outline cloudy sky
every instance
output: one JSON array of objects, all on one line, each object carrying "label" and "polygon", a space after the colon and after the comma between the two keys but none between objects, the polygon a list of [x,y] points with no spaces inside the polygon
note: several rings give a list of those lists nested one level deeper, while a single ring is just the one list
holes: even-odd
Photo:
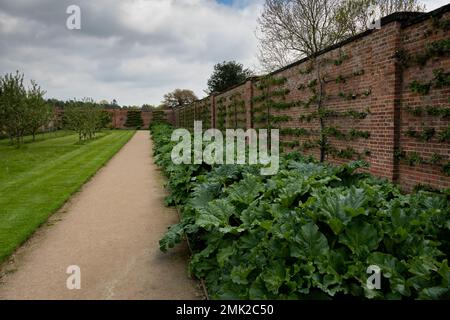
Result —
[{"label": "cloudy sky", "polygon": [[[176,88],[190,88],[201,98],[214,64],[226,60],[236,60],[251,68],[257,66],[256,53],[257,45],[254,33],[263,0],[0,0],[0,75],[17,70],[25,73],[27,79],[35,79],[47,92],[47,96],[61,99],[91,97],[97,100],[105,99],[109,101],[116,98],[121,105],[160,104],[163,94]],[[81,8],[81,30],[67,30],[66,21],[69,16],[66,12],[67,7],[74,4]],[[430,10],[450,2],[445,0],[423,1]]]}]

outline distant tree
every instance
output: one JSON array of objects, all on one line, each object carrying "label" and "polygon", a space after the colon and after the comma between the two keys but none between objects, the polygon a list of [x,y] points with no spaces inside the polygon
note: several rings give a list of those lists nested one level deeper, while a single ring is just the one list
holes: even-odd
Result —
[{"label": "distant tree", "polygon": [[47,99],[46,101],[51,107],[56,108],[64,108],[66,102],[61,100],[59,100],[55,98],[49,98],[51,99]]},{"label": "distant tree", "polygon": [[27,127],[27,118],[28,120],[27,111],[28,111],[26,102],[27,94],[23,82],[24,76],[17,71],[15,74],[7,74],[0,78],[0,89],[1,93],[0,98],[0,125],[7,134],[12,143],[16,138],[17,145],[21,143]]},{"label": "distant tree", "polygon": [[54,116],[54,112],[51,106],[43,97],[45,93],[33,80],[32,82],[31,87],[28,91],[26,100],[28,112],[27,113],[27,124],[29,132],[31,133],[34,141],[35,141],[36,133],[42,128],[48,125]]},{"label": "distant tree", "polygon": [[171,107],[165,103],[163,103],[159,104],[156,108],[157,109],[168,109]]},{"label": "distant tree", "polygon": [[67,101],[67,106],[64,108],[63,121],[65,129],[72,130],[78,133],[79,137],[79,141],[83,141],[83,132],[84,128],[83,123],[83,112],[82,105],[75,100]]},{"label": "distant tree", "polygon": [[153,105],[147,104],[143,104],[141,108],[142,111],[150,111],[154,109],[156,107]]},{"label": "distant tree", "polygon": [[117,105],[117,101],[115,100],[111,101],[113,102],[109,102],[105,99],[103,99],[99,101],[98,104],[102,109],[118,109],[121,107]]},{"label": "distant tree", "polygon": [[252,72],[248,69],[244,69],[243,65],[234,61],[225,61],[221,63],[217,63],[214,67],[214,70],[207,82],[208,89],[207,90],[208,93],[217,92],[222,92],[233,86],[241,83],[251,76]]},{"label": "distant tree", "polygon": [[198,99],[197,97],[192,90],[184,89],[175,89],[175,90],[171,92],[164,95],[164,99],[162,103],[172,108],[175,108],[185,106],[190,104]]},{"label": "distant tree", "polygon": [[64,111],[64,120],[67,129],[76,131],[79,136],[79,141],[87,140],[91,139],[95,137],[95,133],[101,129],[102,125],[102,112],[103,110],[90,99],[85,98],[81,101],[73,100],[68,102]]},{"label": "distant tree", "polygon": [[99,125],[98,130],[100,130],[104,128],[107,128],[111,125],[112,121],[112,115],[108,111],[102,110],[99,116]]}]

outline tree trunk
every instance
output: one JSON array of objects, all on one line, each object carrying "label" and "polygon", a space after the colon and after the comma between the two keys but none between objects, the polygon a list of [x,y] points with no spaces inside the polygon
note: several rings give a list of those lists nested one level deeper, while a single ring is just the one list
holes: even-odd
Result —
[{"label": "tree trunk", "polygon": [[323,108],[322,104],[323,94],[323,83],[321,75],[320,64],[320,62],[318,58],[314,58],[315,60],[317,79],[319,86],[319,90],[317,94],[317,108],[319,120],[320,130],[320,162],[324,162],[326,153],[326,147],[327,141],[325,133],[324,135],[324,130],[325,126],[324,121],[322,109]]},{"label": "tree trunk", "polygon": [[271,150],[271,107],[271,92],[270,88],[271,82],[273,78],[271,77],[269,77],[266,84],[267,86],[267,101],[266,99],[267,105],[267,146],[268,150]]}]

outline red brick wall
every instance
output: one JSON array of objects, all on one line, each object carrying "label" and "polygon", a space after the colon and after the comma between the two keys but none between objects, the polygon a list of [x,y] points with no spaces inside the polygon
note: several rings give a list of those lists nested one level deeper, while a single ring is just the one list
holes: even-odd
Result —
[{"label": "red brick wall", "polygon": [[[111,116],[111,127],[118,129],[127,129],[124,125],[127,120],[127,110],[123,109],[105,109]],[[151,123],[153,117],[152,115],[152,111],[141,111],[141,116],[143,120],[144,125],[143,125],[142,129],[147,129]],[[176,121],[175,112],[171,109],[164,110],[166,120],[171,124],[176,125]],[[61,118],[64,110],[59,108],[54,110]]]},{"label": "red brick wall", "polygon": [[[448,54],[430,60],[423,66],[413,64],[407,67],[400,63],[398,52],[404,51],[413,56],[425,51],[428,44],[434,41],[450,38],[450,31],[437,27],[432,21],[450,21],[450,5],[420,17],[409,15],[393,15],[384,19],[382,29],[368,32],[326,50],[316,58],[320,63],[320,71],[307,58],[271,74],[277,82],[265,88],[261,88],[265,78],[255,78],[218,95],[213,95],[182,109],[174,111],[176,126],[191,127],[194,119],[200,120],[197,108],[209,106],[211,121],[215,127],[233,128],[239,118],[239,127],[267,128],[264,115],[268,110],[261,110],[262,102],[257,98],[264,94],[272,95],[271,99],[279,106],[286,106],[282,109],[271,109],[270,113],[275,122],[271,125],[281,130],[280,138],[285,150],[296,150],[319,157],[320,148],[308,145],[318,140],[321,133],[319,119],[312,117],[317,109],[316,103],[306,103],[321,87],[308,85],[320,75],[323,79],[323,109],[339,114],[324,117],[324,126],[347,136],[328,136],[329,150],[325,160],[334,163],[342,163],[359,158],[369,161],[371,173],[398,183],[408,191],[418,184],[425,184],[435,188],[450,188],[450,177],[442,172],[442,166],[450,160],[450,145],[448,141],[439,142],[437,137],[449,124],[449,117],[424,116],[418,117],[406,112],[406,107],[425,107],[429,105],[449,109],[450,87],[432,88],[429,94],[423,95],[411,92],[410,83],[415,80],[427,81],[433,78],[433,70],[440,68],[450,73],[450,59]],[[406,160],[398,157],[398,150],[408,153],[414,152],[427,160],[437,153],[440,158],[439,163],[409,165]],[[436,134],[428,141],[407,137],[406,132],[412,128],[420,133],[426,128],[435,128]],[[286,131],[287,128],[306,130],[306,134],[298,136]],[[364,135],[349,138],[352,132]],[[235,105],[239,105],[238,114],[234,115]],[[348,150],[356,154],[349,155]]]},{"label": "red brick wall", "polygon": [[[113,128],[123,129],[127,128],[124,125],[127,119],[127,111],[129,110],[123,109],[109,109],[105,111],[110,112],[112,119],[111,121]],[[152,121],[152,111],[141,111],[141,116],[144,122],[143,129],[147,129]],[[166,109],[168,110],[164,110],[166,118],[169,123],[175,124],[174,112],[170,109]]]},{"label": "red brick wall", "polygon": [[240,85],[214,97],[215,102],[216,114],[215,123],[218,128],[221,121],[226,128],[247,128],[247,116],[246,109],[247,105],[250,101],[251,97],[245,90],[246,86],[244,85]]},{"label": "red brick wall", "polygon": [[[111,110],[105,110],[108,111],[112,116],[112,124],[113,128],[122,129],[127,128],[123,125],[126,123],[127,119],[127,114],[128,110],[117,109],[113,109]],[[142,111],[144,112],[141,112],[141,116],[144,122],[144,128],[148,128],[149,123],[151,119],[151,112],[146,111]]]},{"label": "red brick wall", "polygon": [[[352,140],[340,139],[332,136],[328,137],[330,146],[338,152],[350,147],[364,159],[371,164],[370,169],[372,173],[392,180],[394,176],[394,99],[396,92],[396,64],[394,55],[399,36],[400,30],[398,23],[390,23],[380,30],[336,48],[321,55],[318,59],[320,66],[319,74],[324,78],[323,93],[324,98],[323,103],[325,109],[342,114],[346,112],[368,113],[367,117],[360,119],[347,116],[326,117],[324,126],[333,128],[348,135],[352,129],[371,133],[369,138],[356,138]],[[317,108],[314,102],[308,106],[304,105],[314,94],[309,85],[317,78],[317,67],[310,68],[310,62],[306,61],[302,63],[276,73],[272,76],[279,79],[283,77],[287,79],[285,84],[277,86],[275,90],[289,90],[284,99],[291,102],[299,102],[299,105],[282,110],[273,110],[271,113],[277,116],[287,116],[291,118],[276,124],[281,128],[305,128],[309,134],[298,137],[281,132],[281,141],[290,142],[298,141],[299,145],[289,149],[301,149],[304,153],[313,155],[318,158],[320,151],[319,147],[303,148],[305,142],[316,143],[320,137],[320,126],[318,117],[302,119],[301,116],[307,117],[313,115]],[[333,163],[345,163],[348,159],[331,154],[327,154],[326,160]],[[259,81],[255,81],[253,90],[256,96],[262,92],[257,89]],[[279,102],[283,102],[283,97],[273,98]],[[317,92],[321,89],[317,86],[313,86]]]},{"label": "red brick wall", "polygon": [[[405,159],[401,158],[398,165],[398,175],[400,184],[409,189],[420,183],[436,187],[450,188],[450,177],[442,174],[441,166],[450,160],[450,142],[439,142],[439,133],[448,127],[450,119],[432,115],[425,112],[420,116],[415,116],[408,111],[409,108],[424,108],[428,106],[442,108],[450,108],[450,87],[437,88],[432,87],[429,93],[424,95],[412,92],[409,85],[415,80],[423,82],[433,79],[433,70],[442,69],[446,72],[450,72],[450,55],[429,59],[423,66],[409,59],[409,65],[402,68],[401,99],[399,118],[399,147],[408,157],[415,152],[428,163],[435,153],[443,157],[437,164],[423,163],[409,165]],[[437,27],[433,26],[433,20],[429,19],[421,23],[411,25],[402,29],[402,38],[401,49],[412,57],[425,52],[428,44],[444,39],[450,39],[450,32]],[[408,129],[423,133],[427,128],[433,128],[436,132],[428,141],[408,136]],[[450,20],[450,12],[446,12],[440,21]]]}]

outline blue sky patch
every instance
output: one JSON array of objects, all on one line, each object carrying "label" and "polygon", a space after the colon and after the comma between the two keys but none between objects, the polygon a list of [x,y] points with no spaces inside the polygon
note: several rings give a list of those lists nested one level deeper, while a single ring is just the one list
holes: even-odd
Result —
[{"label": "blue sky patch", "polygon": [[233,4],[233,0],[217,0],[218,3],[227,5],[231,5]]}]

